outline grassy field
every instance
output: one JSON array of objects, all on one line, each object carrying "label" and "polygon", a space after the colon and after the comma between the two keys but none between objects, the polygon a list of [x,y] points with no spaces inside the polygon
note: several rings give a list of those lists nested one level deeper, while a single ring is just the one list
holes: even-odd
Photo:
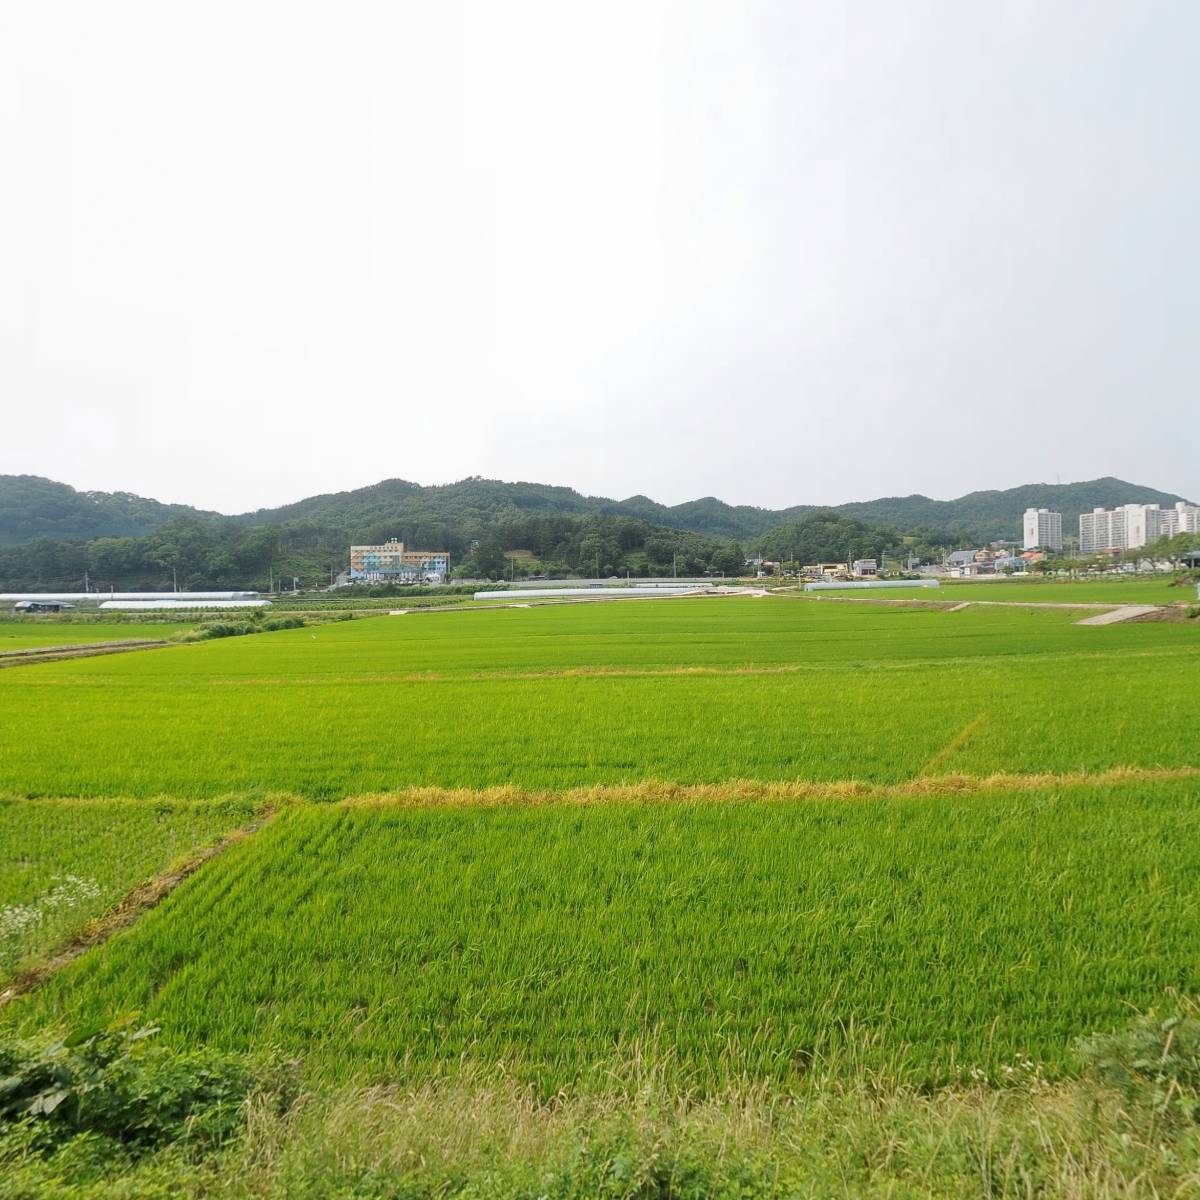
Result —
[{"label": "grassy field", "polygon": [[194,626],[178,623],[56,623],[25,620],[7,622],[0,620],[0,655],[7,651],[43,646],[85,644],[90,642],[138,639],[160,640]]},{"label": "grassy field", "polygon": [[1196,586],[1173,586],[1169,577],[1105,580],[1048,580],[1026,579],[944,580],[937,589],[917,588],[881,589],[877,594],[859,589],[829,590],[819,595],[876,596],[886,599],[918,598],[928,600],[959,600],[1028,603],[1178,604],[1196,600]]},{"label": "grassy field", "polygon": [[169,866],[173,861],[211,843],[252,816],[256,806],[250,801],[203,802],[167,801],[162,802],[26,800],[0,799],[0,983],[25,962],[47,951],[113,905],[135,885]]},{"label": "grassy field", "polygon": [[1179,715],[1191,705],[1200,650],[1200,629],[1171,625],[1075,626],[1068,611],[986,608],[957,612],[799,603],[784,599],[738,598],[376,618],[124,656],[56,663],[0,674],[0,790],[32,795],[209,797],[262,788],[323,799],[416,786],[557,788],[654,780],[714,783],[738,778],[898,781],[923,773],[1070,772],[1123,766],[1179,766],[1196,762],[1193,740],[1180,734]]},{"label": "grassy field", "polygon": [[[1200,1022],[1153,1025],[1087,1061],[1077,1040],[1200,993],[1200,754],[1189,726],[1200,662],[1200,623],[1077,626],[1078,611],[982,605],[958,611],[746,597],[382,616],[0,672],[0,837],[0,977],[45,952],[170,862],[246,823],[269,792],[280,811],[260,831],[229,846],[133,923],[0,1010],[0,1075],[17,1070],[7,1037],[48,1038],[131,1014],[163,1026],[168,1094],[176,1097],[198,1052],[296,1060],[307,1097],[297,1106],[266,1090],[246,1108],[249,1132],[221,1157],[199,1157],[183,1143],[144,1164],[121,1144],[69,1142],[61,1160],[0,1120],[0,1195],[59,1195],[92,1179],[125,1195],[640,1197],[1166,1195],[1200,1177],[1192,1104],[1200,1110]],[[1146,1082],[1134,1061],[1171,1064]]]},{"label": "grassy field", "polygon": [[438,807],[307,807],[285,811],[255,839],[231,849],[108,948],[58,975],[26,1009],[24,1020],[89,1024],[132,1006],[166,1027],[178,1042],[253,1049],[273,1045],[304,1056],[311,1072],[341,1080],[419,1082],[466,1061],[533,1082],[544,1094],[600,1079],[615,1058],[672,1056],[681,1087],[719,1092],[741,1078],[786,1080],[833,1056],[920,1083],[947,1082],[977,1066],[993,1075],[1028,1057],[1060,1072],[1074,1036],[1120,1024],[1130,1008],[1200,984],[1200,779],[942,795],[734,802]]}]

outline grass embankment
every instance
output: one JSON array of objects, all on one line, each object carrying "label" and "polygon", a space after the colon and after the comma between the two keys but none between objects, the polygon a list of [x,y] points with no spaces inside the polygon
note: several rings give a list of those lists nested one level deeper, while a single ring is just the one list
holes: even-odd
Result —
[{"label": "grass embankment", "polygon": [[1192,704],[1200,644],[1191,625],[1076,627],[1067,611],[990,608],[957,612],[793,603],[769,598],[656,602],[626,607],[553,608],[360,621],[158,650],[151,654],[55,663],[0,675],[0,788],[19,794],[212,797],[238,791],[279,790],[319,799],[407,786],[561,788],[654,780],[691,783],[786,779],[900,781],[922,773],[1060,772],[1195,764],[1193,741],[1180,735],[1179,715]]}]

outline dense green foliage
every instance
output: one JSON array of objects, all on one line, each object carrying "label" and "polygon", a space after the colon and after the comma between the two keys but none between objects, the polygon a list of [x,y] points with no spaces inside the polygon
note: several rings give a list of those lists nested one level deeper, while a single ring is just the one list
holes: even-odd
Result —
[{"label": "dense green foliage", "polygon": [[874,558],[882,562],[886,553],[898,550],[903,543],[899,534],[894,531],[870,526],[854,518],[841,515],[833,510],[818,510],[776,527],[753,543],[752,548],[756,554],[770,560],[800,564],[831,562],[849,563],[858,558]]},{"label": "dense green foliage", "polygon": [[306,570],[309,582],[329,582],[330,567],[343,568],[348,555],[348,543],[341,537],[323,537],[315,531],[243,527],[226,517],[175,518],[148,535],[137,537],[101,537],[86,541],[65,541],[41,538],[19,546],[0,547],[0,586],[7,590],[79,590],[86,576],[93,587],[127,590],[170,590],[176,582],[183,589],[255,587],[266,591],[272,571],[290,582],[292,570]]},{"label": "dense green foliage", "polygon": [[1200,985],[1200,785],[1196,780],[934,796],[753,802],[348,809],[323,805],[285,810],[253,840],[229,850],[105,951],[61,972],[24,1008],[24,1021],[101,1022],[131,1006],[164,1023],[172,1041],[234,1050],[272,1043],[305,1055],[310,1072],[345,1079],[421,1080],[465,1059],[535,1082],[547,1095],[609,1065],[614,1054],[674,1055],[682,1086],[719,1090],[741,1075],[782,1080],[839,1055],[916,1080],[945,1081],[979,1067],[995,1077],[1027,1057],[1061,1071],[1072,1036],[1121,1024],[1130,1005],[1149,1005],[1171,986],[1188,993]]},{"label": "dense green foliage", "polygon": [[290,506],[247,514],[241,520],[278,524],[302,520],[332,524],[344,528],[399,528],[412,531],[414,544],[422,537],[435,539],[440,532],[446,539],[462,528],[478,528],[542,517],[624,517],[663,527],[693,532],[720,539],[745,539],[764,532],[785,517],[803,512],[802,506],[779,513],[750,506],[731,506],[713,497],[667,507],[640,495],[622,501],[583,495],[570,488],[525,482],[511,483],[474,477],[451,484],[425,487],[402,480],[390,480],[352,491],[308,498]]},{"label": "dense green foliage", "polygon": [[1104,1051],[1118,1067],[1134,1052],[1160,1053],[1172,1102],[1164,1109],[1154,1088],[1113,1089],[1099,1071],[1050,1085],[1033,1067],[1006,1077],[1004,1088],[972,1087],[927,1091],[865,1073],[842,1072],[834,1079],[812,1074],[785,1090],[742,1084],[700,1101],[680,1093],[645,1063],[616,1063],[604,1090],[543,1100],[510,1080],[462,1075],[415,1088],[351,1088],[308,1092],[289,1105],[290,1089],[266,1079],[250,1096],[246,1136],[215,1155],[198,1156],[185,1144],[134,1157],[82,1136],[51,1155],[29,1153],[20,1136],[0,1138],[0,1196],[54,1196],[56,1200],[156,1198],[326,1200],[330,1197],[386,1197],[407,1200],[736,1200],[849,1197],[871,1200],[960,1200],[964,1197],[1154,1200],[1190,1195],[1200,1171],[1194,1044],[1177,1051],[1175,1035],[1187,1018],[1174,1014],[1137,1019],[1135,1038],[1119,1033]]},{"label": "dense green foliage", "polygon": [[[787,521],[798,518],[815,506],[799,505],[780,510],[730,505],[712,496],[668,507],[640,495],[620,501],[582,495],[569,488],[472,478],[448,485],[428,488],[396,479],[353,491],[309,498],[296,504],[249,514],[241,519],[256,523],[287,523],[298,519],[347,526],[389,526],[396,522],[432,536],[440,525],[483,524],[529,516],[587,515],[632,516],[657,525],[688,530],[724,539],[750,540]],[[1023,512],[1028,507],[1047,507],[1063,513],[1065,528],[1072,529],[1081,511],[1136,502],[1171,505],[1183,497],[1110,477],[1070,484],[1031,484],[1005,490],[979,491],[945,502],[918,495],[835,505],[834,511],[874,524],[910,530],[924,526],[945,535],[985,539],[1017,537]]]},{"label": "dense green foliage", "polygon": [[461,566],[464,573],[491,578],[506,578],[511,566],[519,574],[529,573],[526,564],[509,561],[505,551],[518,548],[530,552],[537,561],[538,574],[552,576],[583,574],[590,576],[624,575],[627,570],[635,576],[668,575],[741,574],[746,557],[737,543],[724,544],[696,534],[655,527],[630,517],[522,517],[504,519],[483,531],[471,557]]},{"label": "dense green foliage", "polygon": [[85,803],[62,800],[0,800],[0,981],[31,958],[46,952],[115,904],[134,885],[168,867],[177,859],[213,843],[230,830],[248,822],[258,805],[245,798],[213,802],[92,800]]},{"label": "dense green foliage", "polygon": [[0,1133],[23,1127],[29,1147],[46,1154],[82,1136],[137,1155],[167,1142],[191,1144],[197,1150],[214,1150],[238,1132],[244,1120],[242,1107],[255,1078],[240,1060],[211,1052],[171,1053],[148,1044],[158,1030],[150,1025],[135,1029],[121,1025],[84,1030],[44,1046],[9,1040],[0,1041]]},{"label": "dense green foliage", "polygon": [[410,545],[449,550],[461,573],[472,577],[503,578],[510,574],[617,575],[670,574],[676,564],[680,574],[739,573],[745,558],[737,544],[655,527],[629,517],[584,516],[501,519],[487,526],[467,524],[437,531],[438,542],[427,541],[423,531],[398,525],[365,529],[302,525],[246,525],[233,518],[173,520],[148,536],[132,538],[98,538],[86,543],[40,539],[21,546],[0,547],[0,587],[13,590],[79,589],[86,575],[94,586],[136,589],[170,588],[176,581],[184,589],[252,587],[266,592],[272,578],[289,585],[295,576],[306,585],[329,583],[333,574],[346,568],[350,543],[377,543],[398,532]]},{"label": "dense green foliage", "polygon": [[198,514],[191,506],[166,504],[129,493],[80,492],[69,486],[33,475],[0,475],[0,545],[23,542],[40,537],[56,539],[85,539],[102,536],[127,537],[148,533],[174,518]]}]

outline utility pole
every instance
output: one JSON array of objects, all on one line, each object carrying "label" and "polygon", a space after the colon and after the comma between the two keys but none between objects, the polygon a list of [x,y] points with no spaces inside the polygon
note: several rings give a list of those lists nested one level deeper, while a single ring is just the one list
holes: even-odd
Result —
[{"label": "utility pole", "polygon": [[177,571],[174,565],[172,569],[173,573],[173,588],[174,592],[178,593]]},{"label": "utility pole", "polygon": [[673,579],[677,579],[677,552],[673,552]]}]

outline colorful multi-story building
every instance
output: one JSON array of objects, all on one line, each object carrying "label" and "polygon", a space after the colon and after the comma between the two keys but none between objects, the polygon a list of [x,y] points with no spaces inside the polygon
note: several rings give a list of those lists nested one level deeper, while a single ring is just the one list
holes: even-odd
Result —
[{"label": "colorful multi-story building", "polygon": [[450,569],[450,556],[448,551],[429,551],[409,550],[397,539],[390,539],[385,544],[352,546],[350,553],[350,580],[357,582],[396,583],[443,582],[448,578]]}]

